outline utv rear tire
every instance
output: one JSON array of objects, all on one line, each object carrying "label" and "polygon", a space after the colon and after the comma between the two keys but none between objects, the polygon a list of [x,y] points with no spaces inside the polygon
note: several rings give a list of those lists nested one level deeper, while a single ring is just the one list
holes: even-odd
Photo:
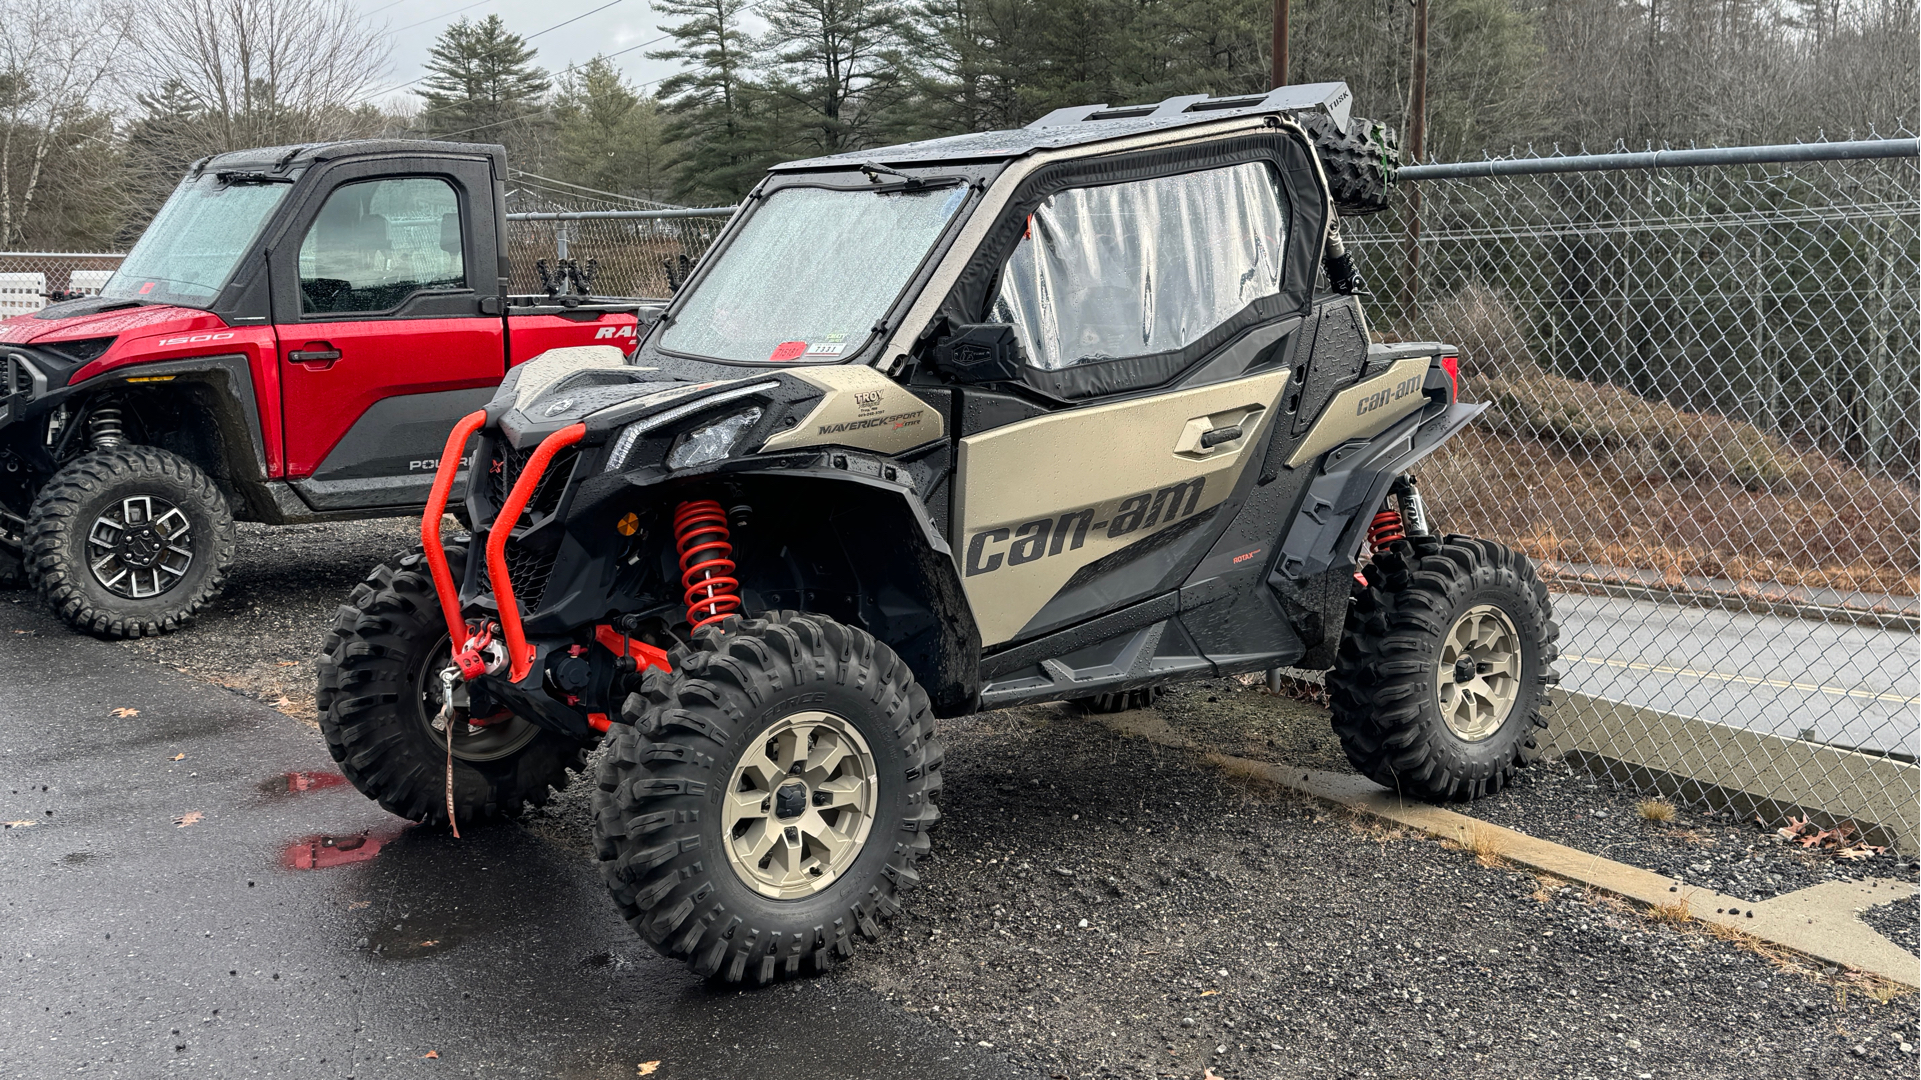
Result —
[{"label": "utv rear tire", "polygon": [[[624,917],[657,950],[720,982],[764,984],[805,973],[820,973],[853,954],[855,937],[877,939],[880,919],[900,911],[897,895],[918,881],[914,864],[928,851],[928,829],[937,821],[942,757],[927,696],[892,650],[865,633],[820,616],[784,610],[751,620],[731,620],[696,636],[696,648],[675,649],[672,673],[650,672],[641,692],[630,696],[599,775],[593,832],[604,879]],[[851,852],[811,840],[827,829],[857,831]],[[794,767],[781,771],[782,757],[795,757]]]},{"label": "utv rear tire", "polygon": [[1370,215],[1385,209],[1400,165],[1400,153],[1394,131],[1381,122],[1351,117],[1346,133],[1339,132],[1330,118],[1321,113],[1304,113],[1299,119],[1313,142],[1327,177],[1331,196],[1339,213],[1345,217]]},{"label": "utv rear tire", "polygon": [[[447,752],[444,734],[433,729],[435,673],[450,662],[447,631],[424,555],[415,550],[376,567],[337,611],[318,662],[318,716],[330,753],[356,788],[392,813],[421,823],[445,824]],[[496,726],[455,734],[453,770],[454,801],[458,824],[465,825],[519,812],[523,804],[544,805],[551,789],[566,789],[569,769],[584,773],[591,746],[514,717]],[[459,541],[446,547],[457,580],[465,565],[466,545]]]},{"label": "utv rear tire", "polygon": [[[1335,666],[1328,679],[1333,726],[1351,763],[1364,775],[1395,792],[1435,801],[1472,799],[1500,791],[1537,748],[1535,733],[1548,725],[1543,714],[1558,635],[1546,590],[1527,557],[1492,541],[1452,535],[1399,541],[1376,555],[1353,599]],[[1478,642],[1470,650],[1459,646],[1467,638]]]},{"label": "utv rear tire", "polygon": [[[181,456],[144,445],[94,450],[71,461],[52,476],[37,495],[28,516],[24,551],[30,579],[56,614],[76,630],[107,637],[130,638],[168,633],[184,625],[220,594],[236,551],[235,523],[225,495],[206,474]],[[141,596],[143,574],[154,593]],[[110,549],[96,543],[108,539],[116,540]],[[143,512],[148,521],[134,521]]]}]

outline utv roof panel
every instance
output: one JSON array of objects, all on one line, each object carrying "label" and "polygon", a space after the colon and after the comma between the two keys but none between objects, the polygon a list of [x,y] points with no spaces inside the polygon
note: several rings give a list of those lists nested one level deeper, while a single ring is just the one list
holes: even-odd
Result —
[{"label": "utv roof panel", "polygon": [[256,171],[285,173],[320,162],[351,156],[374,155],[449,155],[494,157],[504,176],[505,153],[501,146],[494,144],[477,144],[424,140],[364,139],[253,148],[228,152],[205,158],[195,164],[191,172]]},{"label": "utv roof panel", "polygon": [[1353,97],[1344,81],[1280,87],[1265,94],[1217,98],[1200,95],[1176,96],[1157,103],[1113,107],[1097,104],[1059,108],[1023,128],[966,134],[788,162],[773,167],[776,172],[856,167],[861,164],[895,165],[1007,160],[1037,151],[1084,145],[1156,131],[1175,129],[1234,117],[1320,110],[1345,131]]}]

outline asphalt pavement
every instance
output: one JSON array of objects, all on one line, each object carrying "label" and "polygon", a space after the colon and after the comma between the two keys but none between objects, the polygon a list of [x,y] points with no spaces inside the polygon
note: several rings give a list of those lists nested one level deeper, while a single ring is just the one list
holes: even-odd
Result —
[{"label": "asphalt pavement", "polygon": [[30,602],[0,604],[0,820],[0,880],[6,903],[0,927],[0,1077],[276,1076],[369,1078],[416,1075],[629,1078],[658,1061],[654,1076],[707,1078],[978,1077],[1014,1075],[1007,1064],[865,988],[842,980],[811,980],[756,993],[714,991],[679,965],[660,959],[619,920],[588,862],[513,825],[468,831],[465,839],[409,827],[340,783],[317,732],[245,697],[142,660],[123,648],[71,634]]},{"label": "asphalt pavement", "polygon": [[1586,594],[1556,593],[1552,599],[1561,632],[1561,688],[1651,709],[1777,735],[1870,750],[1921,754],[1921,699],[1916,696],[1917,639],[1911,632],[1764,614],[1751,614]]}]

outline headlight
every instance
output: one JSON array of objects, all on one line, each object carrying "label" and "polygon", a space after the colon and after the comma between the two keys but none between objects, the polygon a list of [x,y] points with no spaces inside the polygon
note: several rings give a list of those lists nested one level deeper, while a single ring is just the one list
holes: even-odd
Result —
[{"label": "headlight", "polygon": [[671,469],[682,469],[717,461],[727,457],[741,437],[761,418],[762,410],[757,407],[729,416],[692,430],[681,437],[668,455],[667,464]]}]

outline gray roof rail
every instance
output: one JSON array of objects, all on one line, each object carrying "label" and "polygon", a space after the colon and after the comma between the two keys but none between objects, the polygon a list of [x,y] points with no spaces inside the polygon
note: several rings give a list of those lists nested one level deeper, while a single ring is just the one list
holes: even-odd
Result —
[{"label": "gray roof rail", "polygon": [[1205,95],[1183,95],[1169,98],[1159,103],[1111,107],[1105,104],[1073,106],[1055,110],[1028,124],[1031,129],[1112,119],[1179,118],[1197,122],[1235,115],[1320,110],[1330,118],[1338,130],[1345,134],[1349,121],[1353,95],[1344,81],[1278,87],[1263,95],[1247,95],[1223,98],[1211,98]]}]

